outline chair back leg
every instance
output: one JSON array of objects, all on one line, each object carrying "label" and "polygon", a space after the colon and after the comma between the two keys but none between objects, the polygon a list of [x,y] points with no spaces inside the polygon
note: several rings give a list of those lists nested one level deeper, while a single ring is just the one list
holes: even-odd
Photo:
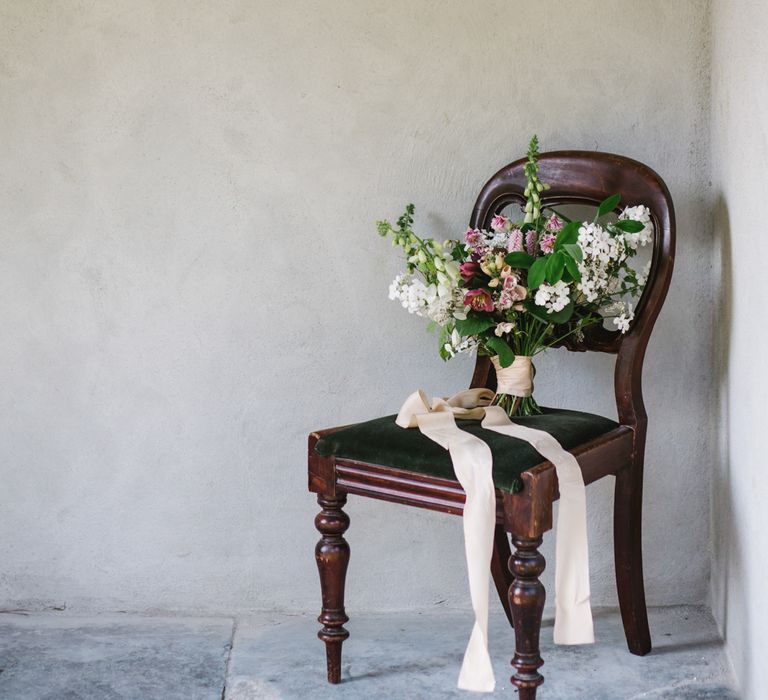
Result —
[{"label": "chair back leg", "polygon": [[509,570],[509,562],[511,553],[508,536],[503,525],[497,523],[494,535],[494,545],[491,562],[491,574],[503,608],[511,626],[514,626],[509,599],[509,591],[514,579]]},{"label": "chair back leg", "polygon": [[631,468],[624,469],[617,474],[615,486],[614,519],[614,550],[617,588],[623,624],[628,647],[631,653],[642,656],[651,651],[651,640],[648,622],[644,588],[641,529],[642,523],[642,483],[644,436],[638,442],[635,461]]},{"label": "chair back leg", "polygon": [[327,677],[329,683],[341,683],[341,666],[342,644],[350,635],[343,625],[348,621],[344,606],[345,579],[350,555],[350,548],[343,535],[349,526],[349,518],[342,508],[346,502],[346,495],[326,496],[321,493],[318,497],[318,502],[322,509],[315,519],[315,525],[322,537],[317,544],[315,554],[320,578],[322,597],[322,610],[318,620],[323,626],[318,633],[319,639],[326,643]]}]

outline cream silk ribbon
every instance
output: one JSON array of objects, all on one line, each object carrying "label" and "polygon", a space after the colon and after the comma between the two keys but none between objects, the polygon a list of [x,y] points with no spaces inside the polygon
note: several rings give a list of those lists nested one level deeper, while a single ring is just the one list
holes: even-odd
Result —
[{"label": "cream silk ribbon", "polygon": [[483,428],[526,441],[555,466],[559,482],[560,498],[559,517],[556,530],[555,583],[556,615],[553,640],[558,644],[584,644],[594,642],[590,598],[585,486],[577,461],[548,433],[512,423],[504,410],[490,405],[495,393],[487,389],[474,389],[461,392],[447,399],[435,398],[430,402],[421,389],[406,398],[395,421],[402,428],[419,428],[422,433],[449,451],[456,476],[466,495],[463,517],[463,524],[470,593],[475,620],[458,679],[458,688],[489,693],[494,690],[495,681],[488,649],[489,573],[496,519],[496,502],[492,471],[492,453],[485,441],[457,427],[455,418],[481,420]]}]

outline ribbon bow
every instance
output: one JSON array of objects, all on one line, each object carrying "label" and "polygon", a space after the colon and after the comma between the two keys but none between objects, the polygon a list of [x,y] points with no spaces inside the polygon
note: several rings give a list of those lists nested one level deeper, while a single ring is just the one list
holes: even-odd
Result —
[{"label": "ribbon bow", "polygon": [[594,642],[590,600],[585,486],[578,462],[549,433],[513,423],[502,408],[490,405],[495,393],[488,389],[473,389],[460,392],[449,398],[434,398],[430,401],[421,389],[407,397],[396,418],[397,425],[405,429],[418,427],[423,434],[449,451],[456,476],[466,495],[463,517],[463,524],[470,593],[475,620],[458,679],[458,688],[491,693],[496,686],[489,654],[487,633],[489,593],[488,578],[492,553],[496,513],[496,501],[492,470],[492,452],[483,440],[456,426],[455,418],[481,420],[483,428],[526,441],[555,466],[559,482],[560,496],[559,520],[556,529],[555,585],[556,615],[553,640],[559,644],[581,644]]}]

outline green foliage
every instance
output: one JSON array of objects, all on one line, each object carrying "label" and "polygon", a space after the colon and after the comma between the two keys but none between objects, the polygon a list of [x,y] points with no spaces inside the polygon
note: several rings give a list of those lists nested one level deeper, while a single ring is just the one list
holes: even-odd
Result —
[{"label": "green foliage", "polygon": [[573,302],[569,302],[569,304],[559,311],[548,314],[548,316],[551,322],[559,325],[568,322],[574,313],[574,306]]},{"label": "green foliage", "polygon": [[569,222],[560,231],[556,239],[554,249],[559,250],[566,245],[576,244],[578,239],[578,231],[581,225],[579,222]]},{"label": "green foliage", "polygon": [[605,199],[599,206],[595,219],[596,221],[602,216],[615,210],[619,203],[621,198],[620,194],[615,194]]},{"label": "green foliage", "polygon": [[534,258],[526,252],[510,252],[504,259],[507,264],[516,269],[527,269],[531,267],[534,262]]},{"label": "green foliage", "polygon": [[527,279],[528,287],[531,292],[538,288],[545,281],[547,261],[546,257],[537,258],[529,270]]},{"label": "green foliage", "polygon": [[581,281],[581,274],[579,270],[577,261],[569,255],[565,257],[565,266],[573,281],[577,282]]},{"label": "green foliage", "polygon": [[560,251],[556,251],[546,257],[546,279],[549,284],[554,284],[561,280],[562,278],[565,267],[565,254]]},{"label": "green foliage", "polygon": [[644,224],[639,221],[627,219],[619,220],[613,223],[612,226],[624,232],[633,233],[638,233],[644,229]]},{"label": "green foliage", "polygon": [[469,312],[466,319],[455,319],[455,325],[456,329],[462,336],[467,337],[479,334],[495,325],[495,323],[490,317],[473,312]]},{"label": "green foliage", "polygon": [[505,368],[511,365],[515,359],[515,354],[506,341],[499,337],[495,336],[492,336],[485,341],[488,348],[492,350],[498,356],[501,367]]},{"label": "green foliage", "polygon": [[564,244],[563,249],[571,258],[577,262],[581,262],[583,259],[583,253],[579,245],[574,243],[575,244]]}]

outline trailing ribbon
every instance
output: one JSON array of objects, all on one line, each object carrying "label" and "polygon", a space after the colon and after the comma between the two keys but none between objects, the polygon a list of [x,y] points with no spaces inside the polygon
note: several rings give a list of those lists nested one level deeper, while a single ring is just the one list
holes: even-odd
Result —
[{"label": "trailing ribbon", "polygon": [[504,410],[490,405],[495,393],[487,389],[474,389],[461,392],[447,399],[435,398],[430,402],[421,389],[406,398],[395,421],[402,428],[418,427],[423,434],[449,451],[456,476],[466,494],[463,521],[470,593],[475,620],[458,679],[458,688],[491,693],[496,686],[488,649],[488,614],[489,592],[488,580],[496,516],[495,486],[493,482],[491,450],[483,440],[457,427],[455,418],[482,420],[483,428],[526,441],[555,466],[560,490],[559,520],[556,528],[555,593],[556,612],[554,640],[558,644],[581,644],[594,642],[590,599],[585,486],[577,461],[548,433],[512,423]]}]

